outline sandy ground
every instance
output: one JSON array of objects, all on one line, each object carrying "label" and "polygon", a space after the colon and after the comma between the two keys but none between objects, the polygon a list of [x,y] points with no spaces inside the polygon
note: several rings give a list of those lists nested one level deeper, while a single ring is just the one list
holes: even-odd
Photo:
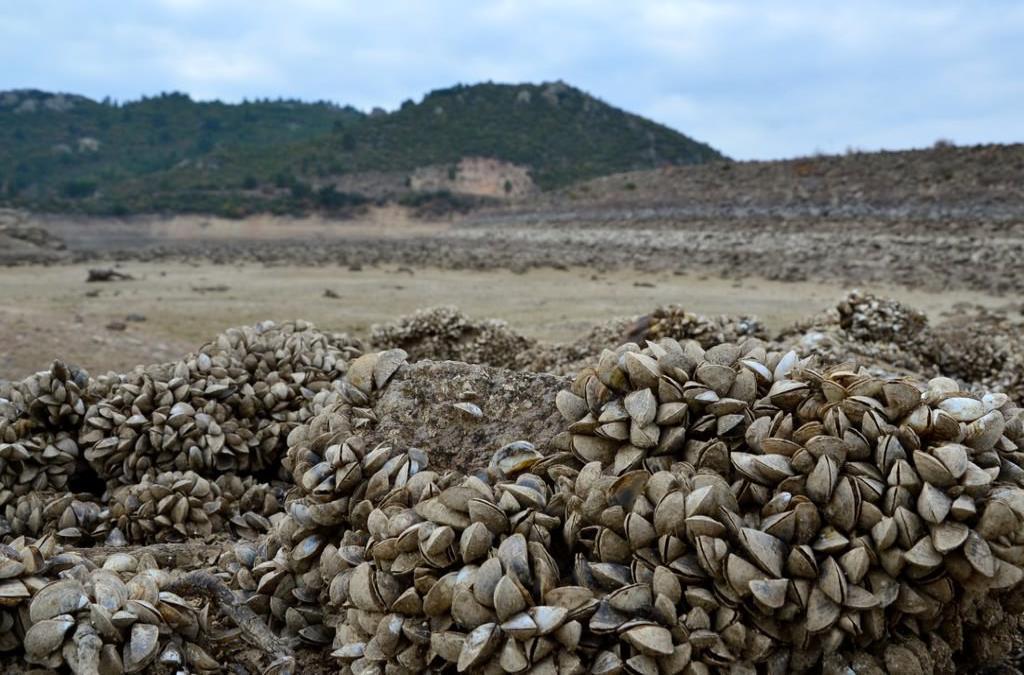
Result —
[{"label": "sandy ground", "polygon": [[306,240],[311,242],[370,236],[383,239],[427,236],[448,230],[451,224],[446,221],[421,221],[410,217],[408,210],[398,207],[388,206],[369,209],[366,213],[349,220],[330,219],[315,215],[303,217],[287,217],[259,214],[240,219],[229,219],[213,216],[183,215],[93,219],[64,215],[30,215],[26,224],[42,227],[63,240],[70,248],[83,251],[140,248],[154,243],[199,242]]},{"label": "sandy ground", "polygon": [[[227,327],[264,320],[308,319],[323,328],[366,336],[372,324],[391,320],[420,308],[452,303],[473,317],[503,318],[526,335],[549,341],[569,341],[594,324],[615,316],[640,314],[664,303],[680,303],[689,310],[707,314],[754,314],[773,329],[832,306],[847,288],[819,283],[788,283],[749,279],[742,282],[692,274],[655,273],[643,276],[634,271],[596,275],[585,269],[554,270],[540,269],[521,274],[498,270],[488,272],[434,269],[399,270],[395,266],[353,270],[337,267],[283,267],[124,263],[120,270],[136,277],[133,281],[85,284],[89,265],[41,266],[0,268],[0,379],[17,379],[46,366],[55,356],[80,365],[94,373],[128,369],[137,364],[168,360],[187,353]],[[964,291],[938,294],[875,286],[868,289],[904,300],[937,318],[961,301],[1003,307],[1007,300]],[[115,321],[124,324],[124,330],[107,328]],[[336,299],[325,297],[327,288],[341,296]],[[146,317],[144,321],[126,320],[130,314]]]}]

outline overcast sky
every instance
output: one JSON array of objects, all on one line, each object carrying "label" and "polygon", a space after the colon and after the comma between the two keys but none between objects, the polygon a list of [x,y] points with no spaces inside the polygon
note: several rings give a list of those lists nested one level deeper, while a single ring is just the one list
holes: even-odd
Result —
[{"label": "overcast sky", "polygon": [[126,99],[177,89],[198,98],[237,101],[246,97],[295,97],[394,109],[402,100],[457,83],[564,80],[610,103],[668,125],[739,158],[788,157],[820,151],[921,147],[943,137],[961,143],[1024,141],[1024,2],[1013,0],[942,1],[706,0],[514,0],[500,1],[358,0],[9,0],[0,3],[0,90],[28,87]]}]

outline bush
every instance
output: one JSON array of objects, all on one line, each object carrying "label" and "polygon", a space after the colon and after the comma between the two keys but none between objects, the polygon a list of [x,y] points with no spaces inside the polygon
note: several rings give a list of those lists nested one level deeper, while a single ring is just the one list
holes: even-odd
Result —
[{"label": "bush", "polygon": [[94,195],[98,187],[97,181],[91,180],[80,179],[64,182],[61,187],[60,194],[64,197],[70,199],[84,199]]}]

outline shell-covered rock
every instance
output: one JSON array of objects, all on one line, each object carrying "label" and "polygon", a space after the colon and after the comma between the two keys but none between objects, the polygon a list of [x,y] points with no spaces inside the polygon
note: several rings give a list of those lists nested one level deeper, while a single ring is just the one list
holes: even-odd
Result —
[{"label": "shell-covered rock", "polygon": [[210,478],[228,472],[247,474],[264,471],[278,461],[289,430],[310,416],[308,407],[319,391],[327,390],[346,373],[349,359],[359,353],[358,345],[343,335],[324,334],[305,321],[278,325],[268,322],[256,326],[229,330],[182,361],[135,370],[127,374],[96,381],[91,392],[97,400],[86,410],[79,440],[93,469],[106,480],[129,484],[150,471],[192,470]]},{"label": "shell-covered rock", "polygon": [[[366,447],[343,411],[330,410],[294,432],[290,460],[298,494],[275,532],[281,546],[272,560],[251,568],[258,587],[309,643],[328,641],[346,673],[376,669],[522,672],[534,667],[559,672],[790,672],[897,659],[897,645],[917,660],[913,635],[936,642],[947,661],[930,661],[927,669],[943,671],[964,643],[950,627],[967,621],[964,609],[1020,582],[1024,492],[1020,488],[1021,412],[1004,397],[975,397],[940,377],[923,390],[902,379],[881,379],[847,364],[822,369],[790,352],[772,352],[757,340],[702,348],[698,342],[663,341],[605,351],[556,401],[568,429],[555,443],[562,451],[524,461],[495,458],[509,470],[470,476],[430,470],[418,452]],[[315,624],[314,597],[329,604],[329,615]]]},{"label": "shell-covered rock", "polygon": [[204,673],[219,671],[220,665],[195,641],[208,630],[205,610],[201,611],[179,596],[163,589],[173,576],[157,567],[153,559],[122,554],[110,555],[101,568],[83,558],[65,554],[52,559],[50,581],[41,580],[33,586],[31,600],[26,600],[15,624],[22,641],[25,662],[46,668],[59,669],[65,666],[73,673],[131,673],[150,672],[157,664],[175,671]]},{"label": "shell-covered rock", "polygon": [[520,367],[528,363],[526,351],[536,347],[536,342],[513,331],[506,322],[493,319],[473,320],[453,306],[441,306],[421,310],[392,322],[373,326],[370,342],[377,349],[403,349],[412,361],[424,359],[439,360],[453,360],[499,367]]}]

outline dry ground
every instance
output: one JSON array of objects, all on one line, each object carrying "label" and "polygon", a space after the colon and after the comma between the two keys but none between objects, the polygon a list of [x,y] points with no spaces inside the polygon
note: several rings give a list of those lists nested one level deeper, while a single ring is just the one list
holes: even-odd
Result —
[{"label": "dry ground", "polygon": [[[846,289],[838,284],[768,281],[751,278],[743,282],[695,274],[619,272],[595,274],[586,268],[534,269],[521,275],[505,270],[480,271],[425,268],[401,272],[397,266],[365,267],[359,271],[333,267],[187,264],[126,262],[119,269],[135,277],[134,281],[86,284],[88,264],[0,268],[0,379],[16,379],[46,366],[56,356],[96,372],[128,369],[137,364],[169,360],[199,346],[224,328],[264,320],[309,319],[322,328],[367,336],[370,326],[431,305],[454,304],[473,317],[505,319],[519,331],[542,340],[567,341],[576,338],[588,327],[612,317],[639,314],[665,303],[680,303],[689,310],[707,314],[754,314],[775,329],[833,305]],[[937,294],[876,285],[869,290],[904,300],[937,318],[961,301],[1003,307],[1008,300],[966,291]],[[125,321],[129,314],[143,315],[145,322]],[[124,331],[107,328],[113,322],[124,323]],[[328,288],[341,297],[334,299],[323,296]]]}]

